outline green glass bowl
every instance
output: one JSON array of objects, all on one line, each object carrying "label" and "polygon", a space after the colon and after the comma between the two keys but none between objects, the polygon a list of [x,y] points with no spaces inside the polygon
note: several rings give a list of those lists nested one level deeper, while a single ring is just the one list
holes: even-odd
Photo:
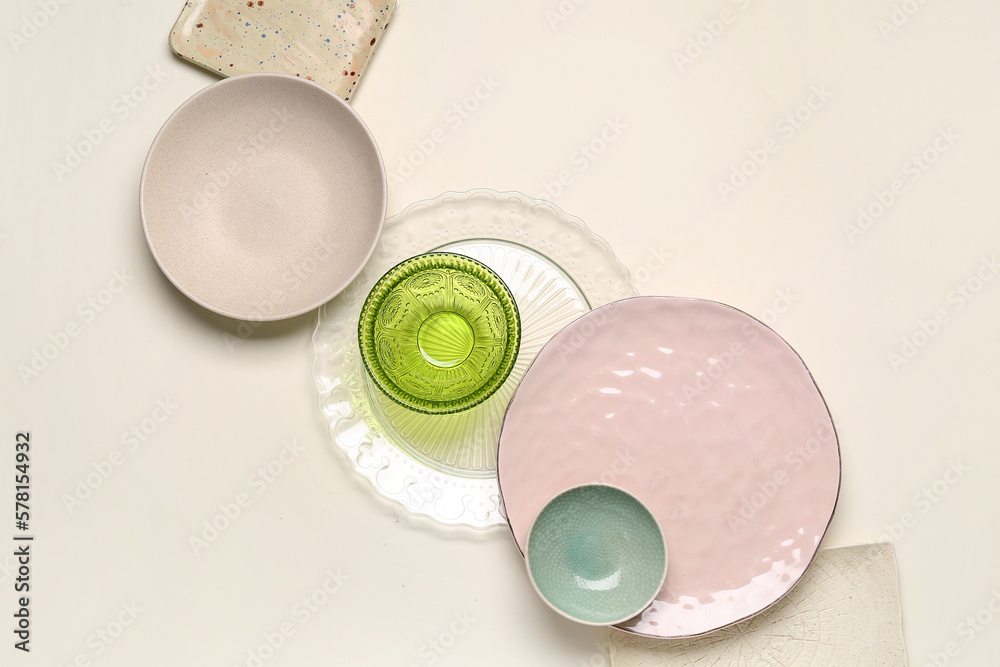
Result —
[{"label": "green glass bowl", "polygon": [[513,296],[500,277],[482,263],[462,255],[447,253],[429,253],[405,260],[387,272],[373,287],[360,311],[359,340],[362,359],[366,369],[377,384],[391,399],[410,409],[427,414],[454,413],[472,408],[488,398],[504,383],[514,366],[520,345],[520,318]]},{"label": "green glass bowl", "polygon": [[612,625],[623,622],[639,614],[651,604],[662,587],[667,572],[667,551],[664,536],[654,515],[639,499],[619,487],[597,483],[572,487],[558,494],[542,508],[529,529],[525,552],[525,561],[529,576],[537,592],[550,607],[567,618],[587,625]]}]

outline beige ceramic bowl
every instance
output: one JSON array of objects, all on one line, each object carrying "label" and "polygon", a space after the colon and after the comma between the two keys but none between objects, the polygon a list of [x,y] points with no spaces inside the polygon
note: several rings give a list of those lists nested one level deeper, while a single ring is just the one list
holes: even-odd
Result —
[{"label": "beige ceramic bowl", "polygon": [[356,277],[373,252],[383,226],[387,196],[386,175],[376,142],[362,120],[345,102],[321,86],[291,75],[265,73],[236,76],[211,85],[188,99],[164,124],[149,150],[140,183],[140,211],[147,240],[158,265],[179,290],[204,307],[227,316],[250,321],[278,320],[302,314],[333,298]]}]

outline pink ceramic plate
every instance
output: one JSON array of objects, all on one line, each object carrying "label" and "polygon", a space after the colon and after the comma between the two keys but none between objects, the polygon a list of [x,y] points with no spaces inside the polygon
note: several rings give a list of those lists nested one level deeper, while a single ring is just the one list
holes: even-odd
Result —
[{"label": "pink ceramic plate", "polygon": [[833,514],[841,481],[839,448],[831,417],[811,374],[791,347],[769,328],[738,310],[714,302],[668,297],[638,297],[612,303],[584,315],[552,338],[538,355],[513,396],[501,431],[498,458],[499,483],[512,533],[522,552],[530,522],[547,500],[570,486],[595,482],[615,484],[637,496],[655,512],[666,537],[671,561],[663,588],[647,611],[617,627],[638,634],[669,639],[703,634],[756,614],[779,600],[795,585],[813,559]]}]

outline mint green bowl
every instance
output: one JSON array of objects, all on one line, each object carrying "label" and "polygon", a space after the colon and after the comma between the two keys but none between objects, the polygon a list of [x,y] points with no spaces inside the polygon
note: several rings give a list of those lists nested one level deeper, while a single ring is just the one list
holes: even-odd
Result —
[{"label": "mint green bowl", "polygon": [[469,257],[451,253],[429,253],[405,260],[388,271],[373,287],[360,311],[359,342],[363,364],[376,383],[392,400],[414,411],[430,414],[443,414],[464,411],[486,400],[505,382],[515,364],[520,344],[520,317],[512,294],[501,278],[485,265]]},{"label": "mint green bowl", "polygon": [[588,484],[567,489],[548,502],[537,515],[529,530],[525,551],[525,560],[529,576],[537,592],[552,609],[571,620],[590,625],[612,625],[623,622],[639,614],[650,605],[663,585],[667,567],[667,549],[662,531],[652,512],[636,497],[614,485]]}]

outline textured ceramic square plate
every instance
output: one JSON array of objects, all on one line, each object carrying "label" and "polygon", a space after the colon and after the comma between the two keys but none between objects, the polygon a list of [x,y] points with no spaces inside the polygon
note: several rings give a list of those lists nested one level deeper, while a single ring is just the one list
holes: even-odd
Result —
[{"label": "textured ceramic square plate", "polygon": [[291,74],[315,81],[347,101],[351,98],[376,48],[395,6],[395,0],[189,0],[171,31],[170,44],[176,55],[226,77],[253,72],[274,72]]},{"label": "textured ceramic square plate", "polygon": [[892,543],[881,543],[822,549],[798,586],[770,610],[747,621],[694,640],[666,641],[641,637],[611,630],[611,658],[615,667],[729,667],[749,665],[781,665],[786,667],[851,666],[905,667],[907,663],[903,641],[897,570]]}]

